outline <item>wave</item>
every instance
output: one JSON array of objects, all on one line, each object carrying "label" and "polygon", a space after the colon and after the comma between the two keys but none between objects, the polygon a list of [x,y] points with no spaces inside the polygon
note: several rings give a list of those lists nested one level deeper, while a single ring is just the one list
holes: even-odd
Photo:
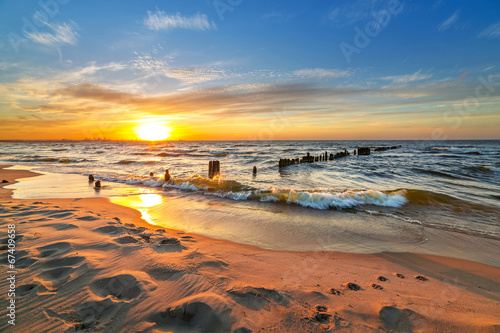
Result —
[{"label": "wave", "polygon": [[493,172],[498,173],[496,172],[500,172],[500,167],[490,166],[486,165],[483,165],[479,167],[481,168],[481,169],[485,171]]},{"label": "wave", "polygon": [[500,152],[496,149],[481,148],[470,146],[465,146],[463,147],[434,147],[430,148],[431,152],[438,153],[444,152],[457,154],[478,155],[498,155]]},{"label": "wave", "polygon": [[228,154],[241,155],[247,155],[252,154],[255,152],[243,151],[231,151],[227,150],[229,151],[210,151],[210,154],[216,156],[227,156]]},{"label": "wave", "polygon": [[350,190],[342,192],[318,191],[311,192],[309,191],[302,191],[271,189],[268,191],[246,191],[242,192],[214,193],[218,197],[230,198],[234,200],[245,200],[252,199],[267,202],[280,202],[290,204],[295,204],[304,207],[323,210],[328,209],[343,209],[366,205],[372,205],[388,207],[401,207],[407,202],[406,198],[400,192],[385,193],[381,191],[373,190]]},{"label": "wave", "polygon": [[412,170],[413,170],[420,173],[432,175],[446,178],[455,179],[463,179],[463,177],[456,176],[451,174],[435,170],[430,170],[418,168],[412,168]]},{"label": "wave", "polygon": [[254,144],[235,144],[234,147],[255,147],[258,145]]},{"label": "wave", "polygon": [[137,161],[127,160],[122,160],[118,162],[115,163],[117,164],[121,164],[126,165],[130,164],[137,163]]},{"label": "wave", "polygon": [[465,214],[470,215],[474,212],[492,214],[496,215],[499,212],[494,208],[481,204],[462,200],[449,195],[423,190],[407,189],[405,196],[408,200],[410,204],[429,207],[435,207],[441,209],[447,209],[459,214]]},{"label": "wave", "polygon": [[483,172],[488,173],[495,173],[500,172],[500,167],[488,165],[482,165],[480,166],[474,166],[466,167],[466,169],[473,171]]}]

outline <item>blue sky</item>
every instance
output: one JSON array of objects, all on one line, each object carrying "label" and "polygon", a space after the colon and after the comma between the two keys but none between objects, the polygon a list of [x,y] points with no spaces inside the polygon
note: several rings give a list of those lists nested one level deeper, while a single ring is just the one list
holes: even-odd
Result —
[{"label": "blue sky", "polygon": [[0,99],[1,139],[16,138],[45,139],[96,137],[133,139],[133,127],[144,121],[162,122],[171,127],[174,139],[392,139],[499,138],[500,112],[499,94],[500,90],[500,1],[482,1],[480,5],[472,1],[389,1],[367,0],[343,1],[265,1],[235,0],[177,1],[108,1],[43,0],[19,2],[0,1]]}]

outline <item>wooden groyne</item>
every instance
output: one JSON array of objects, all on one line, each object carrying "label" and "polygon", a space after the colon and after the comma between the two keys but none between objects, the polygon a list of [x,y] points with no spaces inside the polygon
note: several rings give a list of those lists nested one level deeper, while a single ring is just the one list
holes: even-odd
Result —
[{"label": "wooden groyne", "polygon": [[210,161],[209,164],[208,176],[209,178],[213,178],[218,175],[220,175],[220,162],[216,160],[214,161]]},{"label": "wooden groyne", "polygon": [[392,149],[397,149],[401,147],[401,145],[396,145],[398,146],[389,146],[391,147],[386,146],[382,147],[377,147],[373,149],[376,151],[384,151]]},{"label": "wooden groyne", "polygon": [[[278,164],[279,168],[280,168],[295,164],[307,163],[311,163],[325,161],[331,161],[340,158],[346,157],[350,155],[350,152],[344,149],[344,151],[338,152],[334,154],[332,153],[328,154],[328,152],[326,151],[317,156],[312,156],[309,152],[305,155],[301,157],[297,158],[283,158],[279,160]],[[399,145],[397,146],[377,147],[360,147],[356,150],[352,151],[354,155],[370,155],[372,148],[376,151],[383,151],[391,149],[396,149],[402,147]]]}]

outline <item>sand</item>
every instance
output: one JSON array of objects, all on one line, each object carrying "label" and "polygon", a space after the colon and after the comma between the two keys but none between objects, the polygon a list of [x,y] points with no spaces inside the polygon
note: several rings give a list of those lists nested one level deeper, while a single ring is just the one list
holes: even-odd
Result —
[{"label": "sand", "polygon": [[[0,292],[3,300],[0,312],[0,330],[4,332],[272,332],[374,332],[387,331],[410,332],[500,332],[500,268],[470,261],[410,253],[353,254],[334,252],[289,252],[271,251],[150,225],[144,221],[138,211],[112,203],[106,198],[17,200],[11,198],[10,190],[0,188],[1,266]],[[15,327],[8,323],[8,299],[7,227],[15,223],[16,236],[15,269],[16,300]],[[11,183],[19,178],[37,175],[27,171],[5,170],[0,165],[0,180],[5,179]]]}]

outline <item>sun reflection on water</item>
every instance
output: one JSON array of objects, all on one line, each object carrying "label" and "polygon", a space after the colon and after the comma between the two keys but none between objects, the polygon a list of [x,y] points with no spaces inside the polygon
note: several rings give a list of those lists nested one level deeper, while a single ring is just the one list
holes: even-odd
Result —
[{"label": "sun reflection on water", "polygon": [[136,209],[141,213],[143,219],[150,224],[155,225],[157,224],[151,215],[149,209],[160,205],[164,203],[164,199],[161,195],[156,193],[147,192],[141,194],[129,196],[111,198],[112,202],[119,204]]}]

